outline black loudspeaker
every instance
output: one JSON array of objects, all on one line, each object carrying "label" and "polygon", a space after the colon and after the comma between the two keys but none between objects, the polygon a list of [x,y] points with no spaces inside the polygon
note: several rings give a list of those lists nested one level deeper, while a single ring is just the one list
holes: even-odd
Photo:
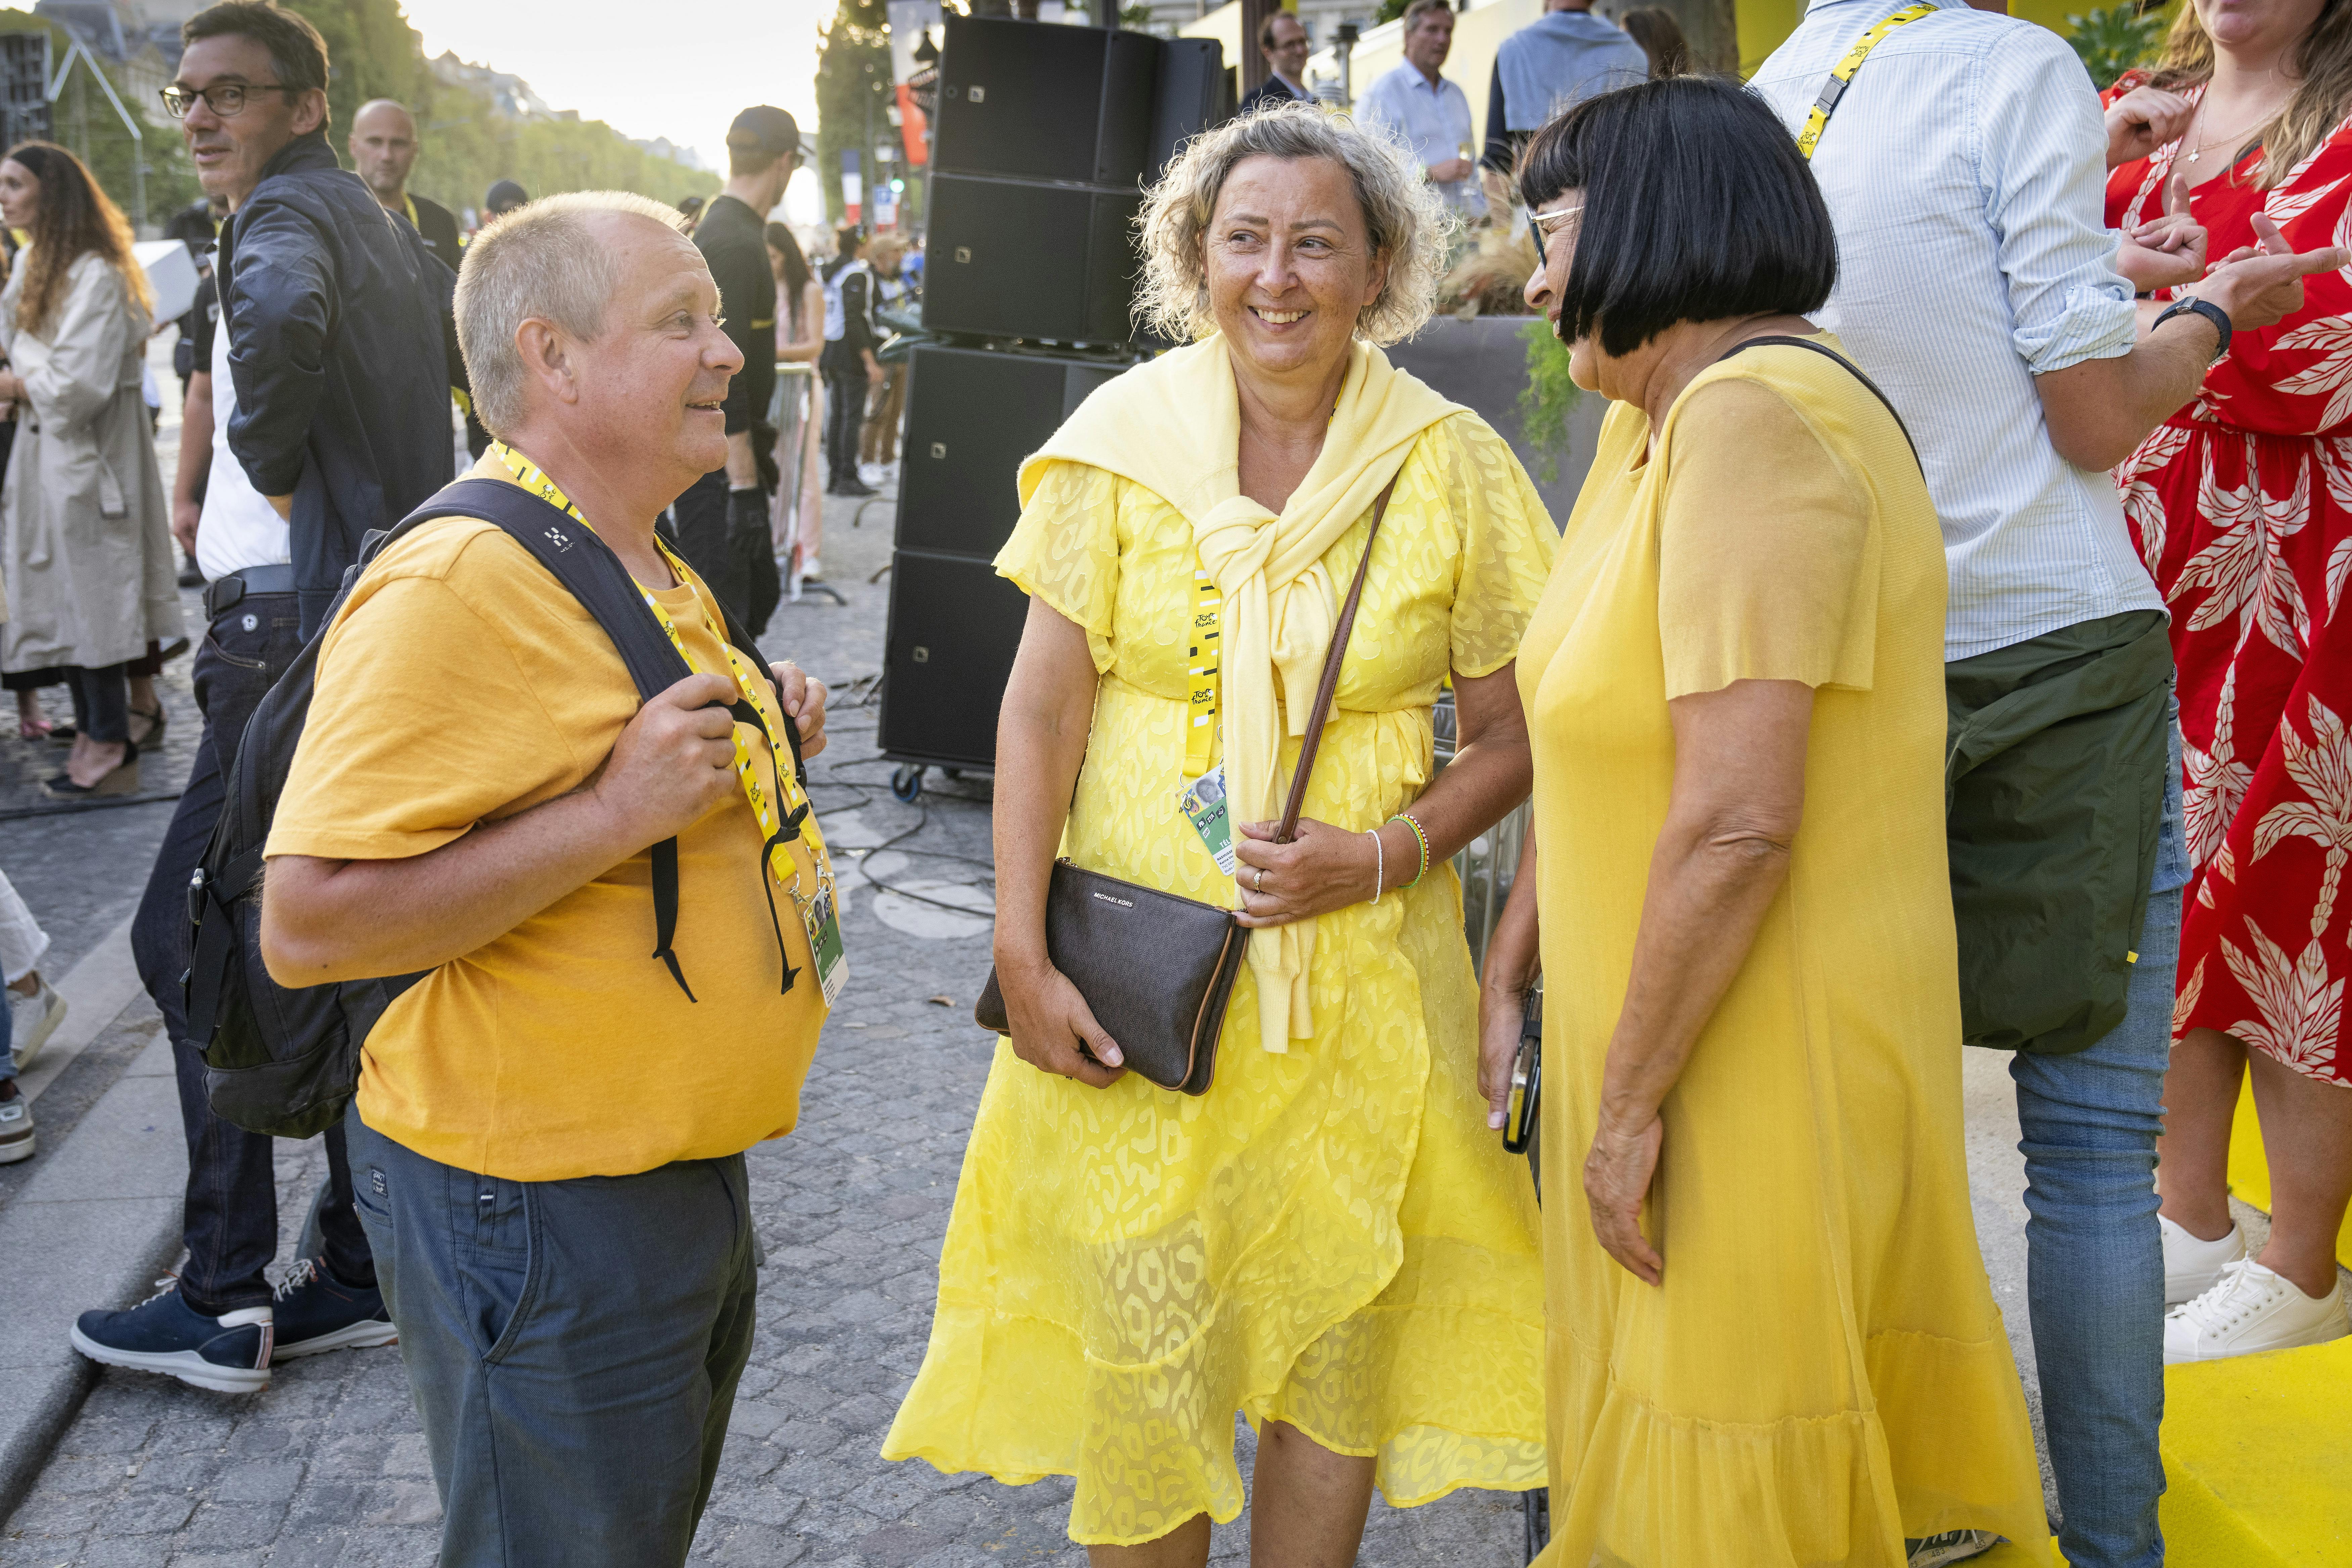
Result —
[{"label": "black loudspeaker", "polygon": [[923,318],[927,331],[994,338],[1028,338],[1071,343],[1125,343],[1135,335],[1131,317],[1139,263],[1130,237],[1142,197],[1139,192],[939,173],[931,180]]},{"label": "black loudspeaker", "polygon": [[1022,461],[1044,444],[1090,392],[1124,368],[1118,364],[922,344],[916,349],[910,363],[896,538],[898,549],[992,559],[1018,520],[1017,471]]},{"label": "black loudspeaker", "polygon": [[941,55],[934,145],[936,171],[1128,187],[1139,185],[1153,169],[1155,89],[1165,45],[1149,34],[950,15]]},{"label": "black loudspeaker", "polygon": [[1164,41],[1160,65],[1150,144],[1150,171],[1154,179],[1193,134],[1230,119],[1234,108],[1218,40],[1178,38]]},{"label": "black loudspeaker", "polygon": [[949,767],[992,768],[999,710],[1028,609],[1025,595],[982,560],[901,550],[894,557],[878,738],[882,751],[893,759]]}]

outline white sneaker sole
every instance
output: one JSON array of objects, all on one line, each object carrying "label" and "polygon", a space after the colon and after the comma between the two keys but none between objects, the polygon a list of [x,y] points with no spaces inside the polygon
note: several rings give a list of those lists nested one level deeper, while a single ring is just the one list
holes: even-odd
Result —
[{"label": "white sneaker sole", "polygon": [[69,1008],[61,1003],[48,1009],[41,1022],[31,1030],[26,1040],[12,1042],[18,1072],[30,1067],[42,1047],[63,1021]]},{"label": "white sneaker sole", "polygon": [[20,1139],[0,1143],[0,1164],[17,1163],[30,1158],[35,1154],[37,1136],[37,1131]]},{"label": "white sneaker sole", "polygon": [[2214,1362],[2275,1352],[2325,1344],[2348,1336],[2340,1304],[2330,1320],[2294,1334],[2262,1340],[2236,1342],[2225,1348],[2178,1354],[2170,1344],[2166,1345],[2163,1361],[2166,1365]]},{"label": "white sneaker sole", "polygon": [[341,1350],[396,1344],[399,1341],[396,1326],[383,1321],[363,1321],[335,1331],[296,1343],[276,1345],[272,1356],[273,1364],[299,1357]]},{"label": "white sneaker sole", "polygon": [[235,1394],[257,1393],[268,1388],[271,1375],[268,1369],[229,1367],[207,1362],[194,1351],[169,1352],[143,1352],[124,1351],[102,1345],[85,1336],[77,1324],[68,1331],[72,1345],[81,1354],[102,1364],[163,1374],[208,1391]]}]

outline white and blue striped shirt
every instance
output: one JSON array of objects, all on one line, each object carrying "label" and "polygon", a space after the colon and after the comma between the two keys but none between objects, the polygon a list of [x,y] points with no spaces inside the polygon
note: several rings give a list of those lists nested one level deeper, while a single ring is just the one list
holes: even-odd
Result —
[{"label": "white and blue striped shirt", "polygon": [[[2164,605],[2129,539],[2113,480],[2070,466],[2052,447],[2032,377],[2131,350],[2137,334],[2133,289],[2113,268],[2116,236],[2104,225],[2105,133],[2099,100],[2072,47],[2043,27],[1949,0],[1936,0],[1940,12],[1896,29],[1875,46],[1838,104],[1811,161],[1840,238],[1839,282],[1818,322],[1837,335],[1899,410],[1918,447],[1944,532],[1949,573],[1947,659],[1965,658],[2096,617]],[[1752,84],[1793,132],[1801,128],[1832,68],[1856,37],[1907,0],[1815,0],[1796,32],[1759,68]]]}]

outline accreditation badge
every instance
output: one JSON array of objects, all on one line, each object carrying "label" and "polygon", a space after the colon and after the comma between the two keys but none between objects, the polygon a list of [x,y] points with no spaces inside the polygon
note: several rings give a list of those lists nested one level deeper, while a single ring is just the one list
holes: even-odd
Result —
[{"label": "accreditation badge", "polygon": [[[838,887],[832,862],[813,813],[804,821],[802,837],[809,854],[812,873],[795,872],[790,891],[807,938],[824,1001],[829,1011],[835,1005],[847,977],[845,949],[841,931]],[[806,891],[813,879],[814,892]]]},{"label": "accreditation badge", "polygon": [[1236,860],[1222,763],[1185,786],[1180,798],[1180,808],[1195,829],[1223,873],[1230,877],[1235,873]]}]

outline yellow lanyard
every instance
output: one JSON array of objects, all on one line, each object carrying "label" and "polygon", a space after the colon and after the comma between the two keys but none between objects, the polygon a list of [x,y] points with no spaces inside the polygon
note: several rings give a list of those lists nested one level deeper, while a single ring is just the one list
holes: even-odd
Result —
[{"label": "yellow lanyard", "polygon": [[1196,555],[1194,573],[1194,598],[1188,671],[1190,684],[1184,772],[1186,779],[1198,778],[1208,771],[1215,733],[1220,663],[1219,620],[1223,594]]},{"label": "yellow lanyard", "polygon": [[[779,834],[784,821],[759,779],[741,722],[732,729],[737,775],[768,847],[765,857],[769,872],[780,881],[796,886],[799,875]],[[701,597],[704,591],[688,568],[656,534],[655,543],[681,583],[693,587],[707,627],[721,647],[740,696],[756,710],[759,677],[719,626],[714,625]],[[772,730],[766,737],[777,786],[795,826],[824,866],[822,840],[785,747]],[[586,519],[545,473],[502,442],[493,441],[488,449],[518,482],[593,531]],[[703,672],[682,639],[670,615],[649,590],[637,584],[642,598],[690,671]],[[780,713],[779,723],[793,721]]]},{"label": "yellow lanyard", "polygon": [[1796,141],[1801,155],[1810,160],[1829,121],[1852,79],[1872,50],[1893,30],[1933,14],[1937,7],[1925,3],[1909,5],[1881,21],[1861,36],[1833,68]]}]

